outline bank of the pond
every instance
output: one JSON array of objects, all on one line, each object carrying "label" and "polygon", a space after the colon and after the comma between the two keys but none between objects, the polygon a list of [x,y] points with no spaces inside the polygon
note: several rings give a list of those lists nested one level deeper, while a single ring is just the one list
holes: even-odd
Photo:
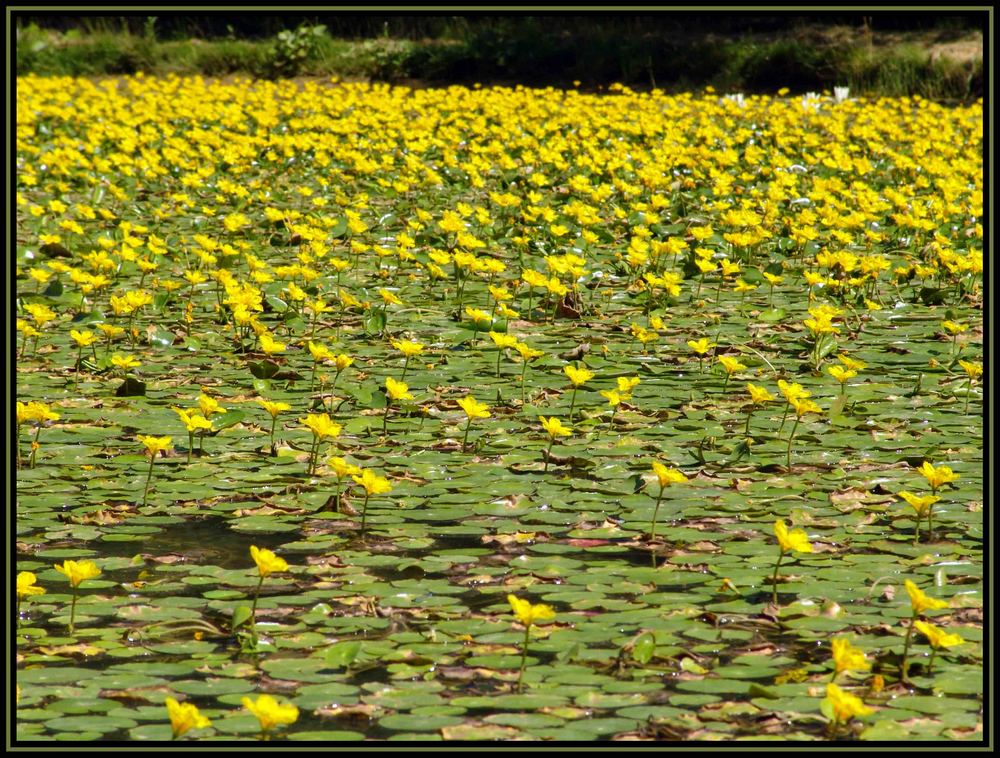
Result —
[{"label": "bank of the pond", "polygon": [[983,95],[983,35],[968,29],[876,33],[869,29],[811,26],[774,33],[635,33],[625,37],[591,24],[572,34],[547,34],[544,26],[521,25],[513,34],[485,28],[455,39],[410,39],[383,37],[359,40],[332,37],[322,25],[304,26],[264,39],[158,39],[153,26],[140,35],[108,24],[60,32],[28,24],[16,30],[16,74],[91,76],[143,73],[218,76],[237,74],[276,79],[297,76],[336,76],[344,79],[432,84],[504,84],[596,88],[616,83],[675,92],[713,87],[722,92],[770,93],[787,86],[794,94],[848,87],[855,93],[876,96],[918,96],[939,101],[969,102]]}]

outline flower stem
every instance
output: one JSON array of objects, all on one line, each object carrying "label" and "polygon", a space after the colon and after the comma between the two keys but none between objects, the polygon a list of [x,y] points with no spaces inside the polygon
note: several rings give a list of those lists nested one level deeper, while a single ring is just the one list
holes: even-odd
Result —
[{"label": "flower stem", "polygon": [[571,400],[571,406],[569,414],[569,420],[571,424],[573,420],[573,416],[575,405],[575,400],[577,391],[577,387],[578,386],[574,385],[573,392]]},{"label": "flower stem", "polygon": [[463,438],[462,447],[463,454],[466,450],[466,444],[469,431],[471,427],[471,423],[472,419],[471,420],[471,416],[468,420],[467,424]]},{"label": "flower stem", "polygon": [[778,575],[778,571],[784,555],[784,550],[779,551],[779,556],[772,578],[772,604],[777,605],[777,595],[776,584]]},{"label": "flower stem", "polygon": [[313,444],[310,453],[307,475],[313,475],[315,471],[315,467],[318,450],[319,438],[318,436],[314,436]]},{"label": "flower stem", "polygon": [[545,463],[543,469],[543,473],[547,472],[547,469],[549,461],[550,453],[555,441],[554,437],[550,439],[550,444],[546,450],[545,457]]},{"label": "flower stem", "polygon": [[261,587],[264,579],[264,575],[261,575],[256,589],[254,599],[252,604],[250,618],[252,639],[255,647],[257,646],[258,638],[256,627],[256,611]]},{"label": "flower stem", "polygon": [[797,415],[791,431],[788,444],[787,451],[787,467],[790,471],[791,467],[791,461],[792,445],[796,429],[799,422],[799,416]]},{"label": "flower stem", "polygon": [[148,493],[150,485],[154,462],[155,462],[155,452],[150,453],[150,464],[147,475],[147,480],[145,486],[142,506],[145,507],[147,503]]},{"label": "flower stem", "polygon": [[656,552],[653,543],[655,541],[657,520],[658,512],[665,489],[665,487],[661,486],[660,491],[657,497],[652,520],[650,538],[652,563],[654,570],[656,567]]},{"label": "flower stem", "polygon": [[365,533],[366,517],[366,511],[369,495],[366,490],[366,495],[363,503],[362,512],[361,537],[363,538]]},{"label": "flower stem", "polygon": [[525,628],[525,635],[522,648],[522,657],[517,685],[517,692],[520,694],[523,688],[523,676],[526,666],[526,662],[530,633],[530,623]]},{"label": "flower stem", "polygon": [[35,436],[31,446],[31,452],[29,460],[29,468],[33,469],[35,466],[36,456],[37,450],[39,446],[38,441],[41,429],[41,425],[40,422],[37,428]]},{"label": "flower stem", "polygon": [[70,635],[74,634],[75,624],[75,609],[77,601],[77,591],[76,587],[73,587],[71,606],[71,615],[69,625],[69,633]]},{"label": "flower stem", "polygon": [[786,405],[784,409],[782,418],[779,427],[778,431],[779,435],[782,430],[788,414],[788,411],[791,406],[790,402],[786,402]]},{"label": "flower stem", "polygon": [[900,681],[904,683],[908,681],[908,655],[912,639],[912,635],[914,627],[914,623],[918,615],[914,612],[910,621],[904,646],[903,656],[900,665]]}]

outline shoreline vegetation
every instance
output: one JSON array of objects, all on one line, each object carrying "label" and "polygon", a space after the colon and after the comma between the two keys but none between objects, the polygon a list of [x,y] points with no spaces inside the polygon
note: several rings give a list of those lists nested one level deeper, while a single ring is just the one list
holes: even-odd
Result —
[{"label": "shoreline vegetation", "polygon": [[437,37],[408,38],[385,23],[383,36],[362,39],[341,37],[344,30],[309,21],[262,38],[240,37],[231,26],[226,37],[196,37],[197,25],[179,29],[175,19],[168,35],[153,16],[143,19],[83,18],[77,27],[60,30],[21,22],[16,31],[16,75],[93,76],[138,74],[223,77],[242,74],[258,78],[326,77],[417,86],[459,84],[551,86],[598,90],[613,83],[674,93],[712,87],[721,92],[771,93],[785,86],[794,94],[845,87],[858,96],[917,96],[942,102],[969,102],[983,96],[983,35],[964,20],[927,29],[873,30],[873,26],[802,24],[761,31],[752,28],[682,31],[652,24],[651,31],[638,28],[632,19],[600,25],[595,18],[583,19],[570,32],[568,19],[530,17],[504,18],[443,29],[415,29],[439,33]]}]

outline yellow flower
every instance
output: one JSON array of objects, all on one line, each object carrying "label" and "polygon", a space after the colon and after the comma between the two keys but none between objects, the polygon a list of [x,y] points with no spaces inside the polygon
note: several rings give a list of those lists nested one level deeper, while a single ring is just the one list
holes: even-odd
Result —
[{"label": "yellow flower", "polygon": [[800,417],[808,413],[821,413],[822,411],[821,407],[813,401],[806,399],[794,399],[789,401],[794,409],[797,416]]},{"label": "yellow flower", "polygon": [[81,347],[88,347],[96,341],[96,337],[92,331],[84,331],[82,332],[74,329],[70,331],[71,338]]},{"label": "yellow flower", "polygon": [[379,288],[379,294],[386,305],[393,304],[398,305],[402,305],[402,300],[393,293],[384,288]]},{"label": "yellow flower", "polygon": [[200,714],[198,709],[195,705],[188,703],[180,703],[172,697],[167,697],[164,701],[168,711],[173,733],[173,738],[177,739],[190,730],[204,728],[211,726],[211,721]]},{"label": "yellow flower", "polygon": [[99,324],[98,327],[105,335],[110,340],[122,336],[125,332],[125,328],[107,324]]},{"label": "yellow flower", "polygon": [[37,303],[24,304],[24,310],[31,314],[34,320],[39,326],[43,326],[49,322],[56,319],[56,315],[54,311],[46,305]]},{"label": "yellow flower", "polygon": [[752,403],[756,405],[762,405],[768,402],[773,402],[775,398],[766,388],[757,386],[751,383],[747,383],[747,389],[751,396]]},{"label": "yellow flower", "polygon": [[292,409],[290,404],[282,402],[270,401],[263,398],[256,398],[256,402],[263,407],[274,419],[281,411],[286,411]]},{"label": "yellow flower", "polygon": [[335,357],[334,362],[338,372],[342,371],[353,364],[354,359],[345,354],[339,354]]},{"label": "yellow flower", "polygon": [[861,370],[867,367],[867,364],[859,360],[854,359],[844,354],[839,354],[837,357],[846,368],[853,371]]},{"label": "yellow flower", "polygon": [[857,716],[865,716],[874,712],[872,708],[865,706],[861,699],[844,691],[837,684],[829,683],[826,689],[827,696],[824,701],[832,711],[835,722],[844,723]]},{"label": "yellow flower", "polygon": [[941,466],[936,468],[926,460],[918,470],[927,480],[929,484],[935,491],[944,484],[958,480],[959,476],[953,472],[951,468],[946,466]]},{"label": "yellow flower", "polygon": [[858,372],[837,365],[828,366],[827,368],[828,373],[843,384],[848,380],[856,376]]},{"label": "yellow flower", "polygon": [[783,380],[778,380],[778,388],[790,404],[795,399],[807,398],[811,396],[811,392],[805,389],[797,383],[789,383]]},{"label": "yellow flower", "polygon": [[33,572],[20,572],[17,576],[17,596],[19,599],[35,595],[45,594],[46,590],[36,584],[37,578]]},{"label": "yellow flower", "polygon": [[720,263],[722,270],[722,276],[727,277],[740,272],[741,268],[739,264],[731,262],[727,259],[723,259]]},{"label": "yellow flower", "polygon": [[141,362],[132,356],[123,356],[119,354],[114,354],[111,359],[112,364],[117,368],[124,370],[135,368],[141,365]]},{"label": "yellow flower", "polygon": [[370,470],[364,469],[360,476],[356,475],[352,475],[352,479],[358,484],[365,488],[367,495],[380,494],[391,492],[392,488],[388,479],[379,476]]},{"label": "yellow flower", "polygon": [[970,379],[975,379],[979,377],[983,374],[983,364],[980,362],[967,361],[959,359],[958,364],[964,369]]},{"label": "yellow flower", "polygon": [[468,396],[457,401],[464,411],[469,419],[482,418],[489,418],[490,414],[487,405],[478,401],[473,396]]},{"label": "yellow flower", "polygon": [[290,568],[285,560],[277,556],[271,551],[267,549],[261,549],[252,545],[250,548],[250,553],[258,568],[261,577],[265,577],[273,573],[286,571]]},{"label": "yellow flower", "polygon": [[933,495],[918,496],[906,491],[901,491],[897,494],[913,507],[919,517],[923,517],[927,512],[930,507],[941,499],[939,496]]},{"label": "yellow flower", "polygon": [[465,314],[477,324],[490,322],[492,318],[490,314],[480,309],[465,307]]},{"label": "yellow flower", "polygon": [[421,353],[425,347],[422,343],[399,340],[392,340],[391,343],[393,347],[401,352],[407,358],[412,357]]},{"label": "yellow flower", "polygon": [[304,418],[300,418],[299,421],[311,430],[316,437],[321,440],[327,437],[335,438],[339,436],[342,426],[332,421],[328,414],[324,413],[322,414],[309,414]]},{"label": "yellow flower", "polygon": [[700,355],[705,355],[711,348],[716,346],[716,343],[709,342],[708,338],[702,338],[698,340],[688,340],[687,345],[695,352]]},{"label": "yellow flower", "polygon": [[349,475],[355,476],[361,474],[361,468],[348,462],[344,458],[333,456],[328,459],[327,463],[333,471],[334,475],[339,479]]},{"label": "yellow flower", "polygon": [[155,457],[157,453],[165,451],[169,448],[173,438],[169,436],[164,437],[144,436],[140,435],[136,437],[138,441],[144,444],[150,456]]},{"label": "yellow flower", "polygon": [[569,436],[571,433],[571,427],[564,426],[558,418],[552,417],[547,419],[542,416],[538,416],[539,420],[546,431],[552,439],[561,436]]},{"label": "yellow flower", "polygon": [[676,469],[668,468],[655,460],[652,464],[652,469],[658,480],[660,487],[663,488],[674,483],[681,483],[689,481],[687,477],[680,471]]},{"label": "yellow flower", "polygon": [[550,606],[543,604],[532,605],[529,600],[523,600],[518,598],[512,594],[508,594],[507,598],[512,608],[514,614],[520,623],[526,627],[554,619],[556,614]]},{"label": "yellow flower", "polygon": [[635,376],[633,377],[618,377],[616,381],[618,392],[620,393],[623,400],[627,400],[631,398],[631,392],[641,381],[640,377]]},{"label": "yellow flower", "polygon": [[413,396],[408,390],[408,385],[389,376],[386,380],[386,392],[392,400],[413,400]]},{"label": "yellow flower", "polygon": [[915,629],[925,635],[928,639],[933,648],[938,649],[951,647],[964,644],[965,640],[957,633],[949,633],[934,625],[917,619],[914,623]]},{"label": "yellow flower", "polygon": [[803,324],[812,332],[814,336],[827,333],[838,334],[840,333],[839,329],[834,326],[830,317],[819,317],[804,320]]},{"label": "yellow flower", "polygon": [[784,521],[779,519],[775,524],[775,534],[779,542],[781,553],[794,551],[799,552],[813,552],[813,549],[804,530],[796,529],[789,533]]},{"label": "yellow flower", "polygon": [[722,364],[728,374],[731,375],[739,371],[747,369],[747,367],[736,358],[726,355],[718,357],[719,362]]},{"label": "yellow flower", "polygon": [[519,341],[512,335],[490,331],[489,334],[490,337],[499,349],[515,348]]},{"label": "yellow flower", "polygon": [[264,694],[259,696],[256,702],[247,697],[241,699],[242,705],[258,718],[262,732],[268,732],[279,726],[293,724],[298,718],[299,712],[297,707],[292,704],[281,704],[270,695]]},{"label": "yellow flower", "polygon": [[852,646],[848,638],[842,637],[832,639],[832,651],[837,675],[844,671],[864,671],[870,669],[871,665],[867,660],[863,651]]},{"label": "yellow flower", "polygon": [[323,345],[308,341],[307,346],[315,362],[328,361],[333,361],[335,357],[332,351]]},{"label": "yellow flower", "polygon": [[47,404],[36,401],[30,401],[26,404],[17,402],[17,419],[18,423],[25,421],[35,421],[41,423],[48,421],[58,420],[60,415],[51,410]]},{"label": "yellow flower", "polygon": [[904,586],[911,600],[911,605],[914,615],[919,615],[928,610],[937,610],[949,607],[949,602],[934,598],[927,595],[910,580],[904,580]]},{"label": "yellow flower", "polygon": [[55,569],[66,576],[74,588],[78,587],[81,583],[87,579],[93,578],[101,574],[101,572],[93,561],[83,561],[65,560],[62,565],[54,565]]},{"label": "yellow flower", "polygon": [[599,394],[603,396],[608,400],[608,404],[613,407],[617,407],[622,401],[622,397],[618,390],[601,390]]},{"label": "yellow flower", "polygon": [[200,409],[205,417],[208,418],[213,414],[218,413],[223,413],[227,410],[222,407],[217,400],[203,393],[199,395],[198,400]]},{"label": "yellow flower", "polygon": [[286,349],[286,345],[279,342],[266,332],[262,332],[259,337],[261,348],[267,355],[271,355],[282,352]]},{"label": "yellow flower", "polygon": [[529,347],[526,343],[518,342],[513,346],[523,361],[528,362],[545,354],[544,351]]},{"label": "yellow flower", "polygon": [[177,413],[188,432],[193,433],[199,430],[211,430],[213,426],[212,422],[201,415],[195,410],[187,411],[174,406],[173,410]]},{"label": "yellow flower", "polygon": [[566,365],[563,370],[575,387],[581,386],[594,377],[594,372],[569,365]]}]

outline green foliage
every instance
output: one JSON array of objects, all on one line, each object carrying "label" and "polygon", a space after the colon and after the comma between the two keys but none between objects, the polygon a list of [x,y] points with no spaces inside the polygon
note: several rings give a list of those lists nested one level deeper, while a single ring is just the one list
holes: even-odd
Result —
[{"label": "green foliage", "polygon": [[293,30],[286,30],[279,32],[272,44],[269,57],[266,64],[267,72],[271,77],[292,77],[302,73],[307,63],[315,56],[319,42],[326,34],[326,27],[322,25],[309,26],[304,24]]},{"label": "green foliage", "polygon": [[849,86],[852,93],[890,96],[919,95],[930,99],[967,101],[983,95],[982,59],[963,63],[932,55],[925,45],[894,42],[872,46],[870,38],[818,27],[787,31],[779,37],[740,32],[670,29],[661,24],[580,22],[572,27],[544,17],[465,19],[428,26],[432,38],[400,38],[398,22],[378,27],[387,34],[360,40],[332,38],[326,25],[306,22],[264,40],[225,37],[163,40],[159,31],[165,21],[151,16],[125,23],[114,19],[89,19],[84,26],[58,33],[30,24],[17,29],[16,62],[18,74],[69,75],[131,74],[137,71],[222,76],[239,73],[271,78],[305,75],[356,77],[392,82],[408,78],[437,82],[505,82],[565,86],[578,79],[585,87],[619,82],[633,86],[659,87],[672,92],[699,89],[710,84],[720,91],[769,92],[788,86],[795,93]]},{"label": "green foliage", "polygon": [[925,51],[911,45],[902,45],[888,51],[875,51],[865,48],[854,49],[844,53],[840,67],[846,76],[845,80],[855,91],[879,93],[885,96],[903,96],[916,94],[931,99],[969,99],[982,95],[982,59],[962,63],[943,58],[935,58]]}]

